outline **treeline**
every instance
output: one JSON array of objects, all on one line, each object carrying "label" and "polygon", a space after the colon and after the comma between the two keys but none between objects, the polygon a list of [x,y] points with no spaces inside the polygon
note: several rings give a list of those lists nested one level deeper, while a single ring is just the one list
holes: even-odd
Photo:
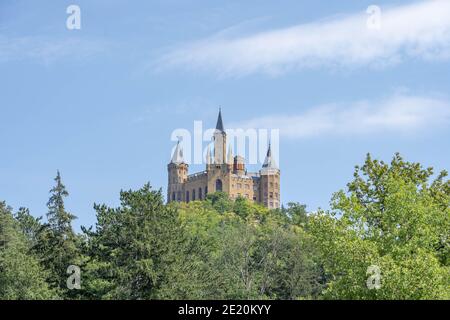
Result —
[{"label": "treeline", "polygon": [[58,173],[51,191],[46,219],[36,218],[24,207],[15,212],[4,202],[0,202],[0,299],[450,299],[450,182],[445,171],[435,175],[432,168],[423,168],[420,164],[406,162],[397,153],[389,164],[368,157],[362,166],[356,166],[353,179],[346,188],[333,194],[330,210],[307,213],[305,204],[291,203],[279,210],[269,210],[242,198],[232,201],[223,193],[209,194],[204,201],[165,204],[161,190],[153,190],[149,184],[136,191],[121,191],[120,206],[115,208],[95,203],[96,225],[76,234],[71,226],[75,216],[66,210],[63,200],[69,195]]}]

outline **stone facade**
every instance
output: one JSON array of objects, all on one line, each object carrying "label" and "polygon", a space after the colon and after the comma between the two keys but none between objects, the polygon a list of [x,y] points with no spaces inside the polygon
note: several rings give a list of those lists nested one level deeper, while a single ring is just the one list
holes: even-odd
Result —
[{"label": "stone facade", "polygon": [[233,157],[231,148],[226,153],[226,140],[227,136],[223,126],[221,113],[220,110],[214,135],[214,151],[208,150],[207,157],[207,162],[205,171],[188,175],[188,165],[184,162],[183,155],[183,151],[179,142],[176,147],[170,163],[168,165],[168,192],[167,196],[168,202],[175,201],[179,201],[186,202],[204,199],[208,193],[219,191],[226,192],[232,200],[240,196],[272,209],[281,207],[280,182],[280,172],[272,156],[270,145],[262,168],[259,172],[252,173],[248,173],[245,168],[245,159],[240,156]]}]

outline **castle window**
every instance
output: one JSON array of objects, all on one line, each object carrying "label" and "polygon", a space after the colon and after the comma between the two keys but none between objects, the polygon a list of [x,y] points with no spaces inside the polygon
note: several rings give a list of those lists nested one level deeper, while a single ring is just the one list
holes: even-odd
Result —
[{"label": "castle window", "polygon": [[279,195],[280,194],[276,193],[275,194],[276,199],[279,199]]},{"label": "castle window", "polygon": [[180,190],[178,193],[177,191],[177,201],[181,201],[182,199],[182,194]]},{"label": "castle window", "polygon": [[273,192],[270,192],[270,198],[273,198]]},{"label": "castle window", "polygon": [[216,191],[222,191],[222,181],[219,179],[217,179],[216,182]]},{"label": "castle window", "polygon": [[273,208],[273,202],[270,202],[270,208]]},{"label": "castle window", "polygon": [[176,199],[175,192],[172,192],[172,201],[175,201]]},{"label": "castle window", "polygon": [[245,189],[249,189],[249,185],[247,184],[243,185],[245,186]]},{"label": "castle window", "polygon": [[196,199],[195,189],[193,190],[192,191],[192,201],[195,201]]},{"label": "castle window", "polygon": [[203,195],[202,194],[202,188],[199,188],[198,192],[198,196],[199,200],[202,200]]},{"label": "castle window", "polygon": [[240,183],[238,183],[237,186],[238,189],[241,189],[242,188],[242,184]]},{"label": "castle window", "polygon": [[209,187],[205,186],[205,198],[208,192],[208,188]]},{"label": "castle window", "polygon": [[255,195],[253,198],[253,201],[256,201],[257,199]]},{"label": "castle window", "polygon": [[189,191],[186,191],[186,202],[187,202],[191,201],[189,199]]}]

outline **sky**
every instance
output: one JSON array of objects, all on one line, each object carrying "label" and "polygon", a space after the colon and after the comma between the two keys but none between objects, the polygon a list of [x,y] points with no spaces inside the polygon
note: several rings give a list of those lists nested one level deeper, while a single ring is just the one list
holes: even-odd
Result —
[{"label": "sky", "polygon": [[[28,207],[34,216],[45,216],[49,193],[58,169],[70,194],[66,201],[66,208],[78,217],[74,227],[95,225],[93,203],[119,206],[119,190],[137,189],[149,181],[154,189],[167,188],[167,166],[174,143],[172,133],[177,127],[193,131],[194,121],[203,121],[204,127],[214,127],[220,105],[225,128],[257,128],[280,129],[279,164],[281,171],[281,195],[283,204],[293,201],[306,204],[308,209],[327,208],[333,193],[347,186],[356,164],[362,164],[368,151],[376,158],[388,161],[398,151],[409,161],[419,162],[438,171],[450,168],[450,0],[403,1],[359,0],[325,1],[278,0],[176,1],[74,0],[68,1],[1,0],[0,5],[0,200],[15,208]],[[67,29],[67,20],[73,13],[65,11],[71,4],[80,8],[80,29]],[[190,174],[203,169],[203,165],[190,165]],[[259,164],[248,167],[258,171]]]}]

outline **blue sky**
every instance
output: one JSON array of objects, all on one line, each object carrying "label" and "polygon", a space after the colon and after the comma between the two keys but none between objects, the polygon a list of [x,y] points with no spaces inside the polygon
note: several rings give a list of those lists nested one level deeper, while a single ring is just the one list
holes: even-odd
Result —
[{"label": "blue sky", "polygon": [[[173,143],[169,137],[175,128],[193,129],[193,120],[202,120],[205,126],[214,126],[219,105],[222,109],[225,126],[280,128],[280,166],[282,174],[282,202],[297,201],[307,204],[309,209],[326,208],[333,192],[343,188],[351,180],[354,165],[362,163],[367,152],[388,161],[397,150],[408,160],[417,161],[440,170],[450,168],[450,85],[450,6],[448,1],[368,1],[362,0],[328,1],[121,1],[107,0],[38,1],[2,0],[0,6],[0,198],[16,209],[25,205],[36,216],[45,215],[49,191],[58,168],[70,193],[66,203],[68,209],[78,217],[75,227],[95,224],[94,202],[117,206],[120,189],[137,189],[149,180],[155,188],[166,188],[168,163]],[[66,8],[73,3],[81,8],[81,30],[68,30]],[[368,5],[377,5],[381,10],[380,29],[371,29],[366,26]],[[194,165],[189,172],[201,170],[202,166]]]}]

